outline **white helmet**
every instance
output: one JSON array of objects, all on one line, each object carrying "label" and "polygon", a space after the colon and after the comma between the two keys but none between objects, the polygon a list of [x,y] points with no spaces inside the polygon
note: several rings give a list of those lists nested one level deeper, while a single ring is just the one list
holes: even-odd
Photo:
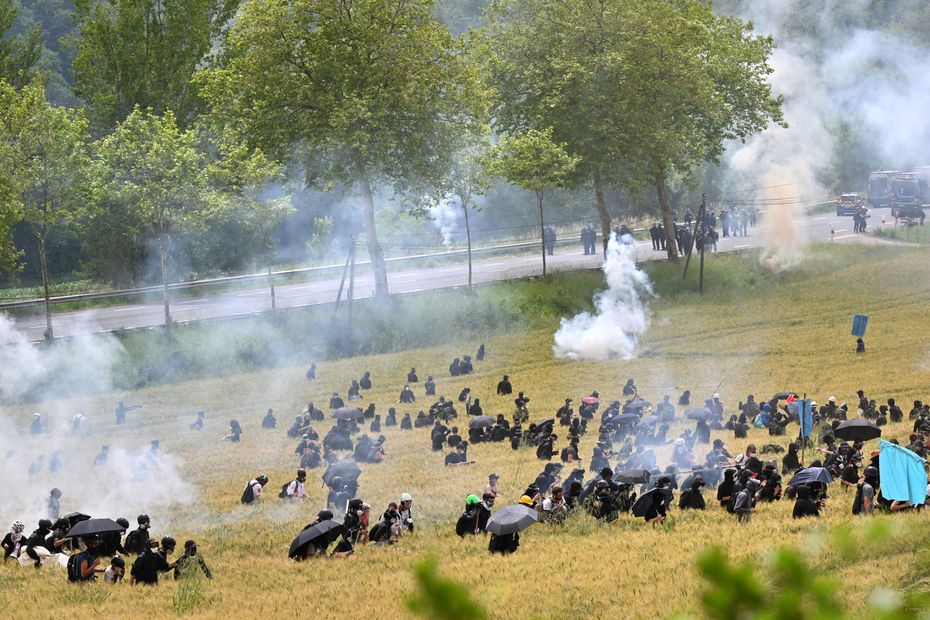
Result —
[{"label": "white helmet", "polygon": [[413,501],[413,500],[412,496],[408,493],[403,493],[400,498],[400,501],[403,502]]},{"label": "white helmet", "polygon": [[16,533],[20,533],[24,531],[25,525],[20,521],[14,521],[11,527],[12,531]]}]

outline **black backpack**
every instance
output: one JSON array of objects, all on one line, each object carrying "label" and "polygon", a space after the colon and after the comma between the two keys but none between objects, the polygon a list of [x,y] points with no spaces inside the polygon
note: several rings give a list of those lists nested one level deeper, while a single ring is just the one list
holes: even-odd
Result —
[{"label": "black backpack", "polygon": [[69,557],[67,564],[67,576],[68,582],[80,582],[79,566],[78,559],[80,554],[74,554]]},{"label": "black backpack", "polygon": [[281,499],[287,499],[288,495],[287,491],[289,486],[297,480],[293,480],[283,484],[278,496]]},{"label": "black backpack", "polygon": [[738,494],[740,493],[733,492],[726,505],[726,511],[731,514],[735,514],[735,506]]},{"label": "black backpack", "polygon": [[242,504],[249,504],[254,503],[255,499],[252,482],[250,481],[247,485],[243,492],[240,500]]}]

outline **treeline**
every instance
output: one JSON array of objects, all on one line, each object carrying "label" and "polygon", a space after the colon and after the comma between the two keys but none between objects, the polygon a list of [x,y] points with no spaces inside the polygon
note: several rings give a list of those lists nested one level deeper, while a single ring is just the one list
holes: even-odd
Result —
[{"label": "treeline", "polygon": [[[376,199],[386,195],[413,215],[425,213],[440,203],[452,204],[464,218],[468,242],[478,199],[503,181],[531,193],[541,230],[553,191],[570,191],[584,197],[606,241],[616,209],[610,209],[610,192],[654,197],[671,232],[673,187],[686,187],[696,172],[719,161],[726,142],[745,138],[781,120],[781,100],[767,82],[774,43],[741,19],[716,15],[700,0],[500,0],[437,5],[431,0],[85,0],[35,3],[57,24],[69,13],[74,23],[52,42],[40,27],[17,32],[14,0],[0,0],[0,28],[9,33],[0,49],[0,191],[2,198],[2,266],[10,273],[22,267],[23,249],[30,245],[47,292],[51,275],[49,254],[65,230],[81,241],[69,250],[85,269],[114,282],[163,283],[200,265],[260,260],[270,270],[283,223],[295,215],[295,195],[341,190],[359,206],[346,218],[368,249],[379,297],[388,294]],[[480,28],[453,34],[475,25],[474,11],[485,9]],[[317,234],[334,223],[318,217]],[[504,210],[495,205],[495,221],[506,221]],[[451,30],[436,14],[457,20]],[[165,321],[170,326],[170,308],[165,294]],[[667,243],[670,260],[675,258],[675,243]]]}]

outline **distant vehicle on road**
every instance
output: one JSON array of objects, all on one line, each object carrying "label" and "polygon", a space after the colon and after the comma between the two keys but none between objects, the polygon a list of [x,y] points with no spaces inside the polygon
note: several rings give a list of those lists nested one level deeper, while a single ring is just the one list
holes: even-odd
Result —
[{"label": "distant vehicle on road", "polygon": [[916,174],[910,173],[900,173],[893,176],[891,180],[891,208],[892,216],[896,218],[907,217],[918,217],[922,206],[920,182]]},{"label": "distant vehicle on road", "polygon": [[868,205],[874,208],[892,207],[892,181],[893,177],[899,174],[899,171],[878,171],[870,174],[868,188]]},{"label": "distant vehicle on road", "polygon": [[838,216],[855,215],[863,205],[863,202],[860,193],[856,192],[842,193],[836,202],[836,215]]}]

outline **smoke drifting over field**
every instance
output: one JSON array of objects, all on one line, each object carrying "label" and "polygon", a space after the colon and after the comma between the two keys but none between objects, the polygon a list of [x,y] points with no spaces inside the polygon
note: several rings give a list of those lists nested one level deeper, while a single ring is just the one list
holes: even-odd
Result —
[{"label": "smoke drifting over field", "polygon": [[595,296],[595,314],[584,312],[570,319],[562,319],[558,330],[555,335],[554,354],[558,357],[571,359],[602,360],[617,358],[630,359],[636,356],[639,337],[649,328],[648,302],[653,296],[652,287],[647,275],[636,267],[633,239],[627,235],[618,240],[612,233],[608,245],[606,261],[603,267],[608,288]]},{"label": "smoke drifting over field", "polygon": [[46,424],[45,432],[35,436],[25,434],[27,421],[13,418],[9,410],[0,406],[0,451],[5,479],[14,490],[0,506],[0,524],[19,518],[30,528],[47,515],[47,501],[52,487],[62,490],[63,513],[74,509],[99,517],[133,516],[139,512],[159,509],[192,497],[192,488],[181,478],[178,460],[167,454],[149,452],[149,440],[128,428],[120,430],[119,444],[112,443],[106,464],[92,466],[94,456],[105,441],[95,437],[92,425],[87,435],[73,432],[73,417],[82,412],[69,398],[73,396],[112,389],[112,374],[123,353],[122,345],[112,336],[86,336],[45,345],[32,344],[5,316],[0,315],[0,394],[4,402],[33,399]]},{"label": "smoke drifting over field", "polygon": [[[900,16],[876,14],[867,2],[827,1],[816,9],[804,2],[729,2],[725,8],[755,22],[757,32],[774,36],[778,48],[772,57],[774,91],[785,95],[784,114],[790,128],[773,127],[729,151],[728,164],[736,174],[739,190],[777,187],[777,191],[762,189],[752,196],[765,212],[766,250],[762,259],[768,267],[787,268],[799,260],[804,239],[796,222],[814,202],[831,198],[830,190],[857,191],[865,189],[867,172],[857,170],[853,182],[837,168],[854,148],[855,156],[879,169],[907,169],[930,161],[926,146],[930,140],[930,120],[924,112],[930,94],[930,59],[924,50],[901,37],[872,28],[866,21],[884,27],[899,20]],[[855,186],[834,188],[837,184],[854,182]]]}]

